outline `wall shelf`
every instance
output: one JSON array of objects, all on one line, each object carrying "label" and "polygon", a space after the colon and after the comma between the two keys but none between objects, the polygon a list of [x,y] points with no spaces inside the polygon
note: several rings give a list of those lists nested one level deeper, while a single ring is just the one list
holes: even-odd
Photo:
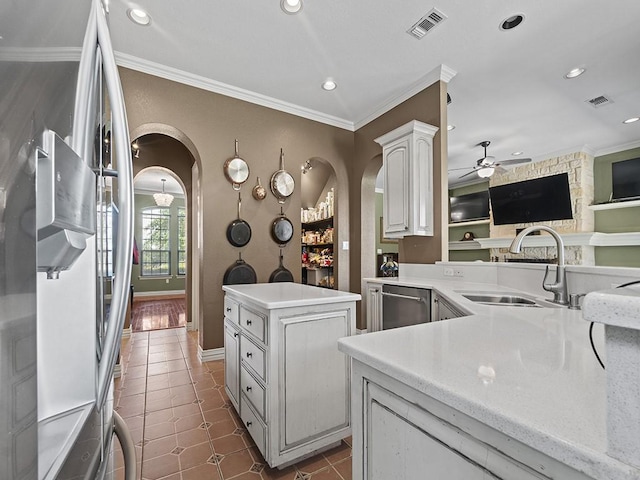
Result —
[{"label": "wall shelf", "polygon": [[588,206],[589,209],[594,211],[614,209],[618,209],[636,207],[640,207],[640,200],[632,200],[634,201],[614,202],[609,203],[592,205]]},{"label": "wall shelf", "polygon": [[471,226],[475,225],[488,224],[490,223],[490,219],[481,219],[479,220],[469,221],[453,223],[449,223],[448,226],[450,227]]},{"label": "wall shelf", "polygon": [[[640,246],[640,232],[609,233],[591,232],[578,233],[560,234],[565,246],[592,246],[596,247],[611,246]],[[449,242],[449,250],[470,250],[496,248],[508,248],[513,241],[513,237],[503,237],[499,238],[477,238],[471,241],[457,241]],[[523,247],[543,247],[556,246],[555,241],[552,236],[545,234],[524,237]]]}]

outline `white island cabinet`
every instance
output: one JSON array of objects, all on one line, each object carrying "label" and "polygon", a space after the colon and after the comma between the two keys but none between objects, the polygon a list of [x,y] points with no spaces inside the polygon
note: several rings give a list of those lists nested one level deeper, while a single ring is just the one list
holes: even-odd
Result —
[{"label": "white island cabinet", "polygon": [[235,285],[224,286],[225,300],[225,390],[267,463],[273,467],[281,467],[336,445],[351,433],[350,408],[350,389],[351,373],[349,357],[338,351],[337,340],[355,334],[355,305],[361,295],[293,283],[271,283],[267,284]]}]

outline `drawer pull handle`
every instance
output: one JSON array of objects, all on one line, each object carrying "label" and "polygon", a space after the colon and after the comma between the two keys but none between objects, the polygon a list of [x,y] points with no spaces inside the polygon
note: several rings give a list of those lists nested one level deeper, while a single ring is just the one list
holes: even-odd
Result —
[{"label": "drawer pull handle", "polygon": [[252,390],[252,387],[250,386],[246,386],[246,391],[248,392]]},{"label": "drawer pull handle", "polygon": [[227,312],[231,312],[231,308],[229,307],[227,307],[226,310]]},{"label": "drawer pull handle", "polygon": [[251,421],[247,421],[246,424],[247,427],[249,427],[253,424],[252,423]]},{"label": "drawer pull handle", "polygon": [[252,357],[252,353],[250,352],[246,352],[246,356],[247,358],[251,358]]},{"label": "drawer pull handle", "polygon": [[238,337],[238,333],[236,332],[234,332],[233,336],[236,337]]},{"label": "drawer pull handle", "polygon": [[246,320],[246,325],[252,325],[252,321],[250,320]]}]

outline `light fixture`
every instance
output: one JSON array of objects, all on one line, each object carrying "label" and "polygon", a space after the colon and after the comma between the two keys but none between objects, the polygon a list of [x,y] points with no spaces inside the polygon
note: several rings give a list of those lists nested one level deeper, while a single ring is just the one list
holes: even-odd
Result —
[{"label": "light fixture", "polygon": [[457,127],[454,125],[448,125],[447,128],[448,131],[451,131],[455,129]]},{"label": "light fixture", "polygon": [[313,167],[310,162],[310,160],[306,160],[304,164],[301,167],[302,173],[305,174],[309,172]]},{"label": "light fixture", "polygon": [[137,140],[134,140],[131,145],[131,148],[134,154],[134,158],[139,158],[140,150],[139,144],[137,144]]},{"label": "light fixture", "polygon": [[127,15],[130,20],[136,24],[142,26],[149,26],[151,23],[151,18],[147,12],[141,9],[135,8],[131,8],[127,10]]},{"label": "light fixture", "polygon": [[512,152],[511,155],[514,156],[519,156],[523,154],[525,152],[521,151],[515,151],[517,152]]},{"label": "light fixture", "polygon": [[157,206],[164,207],[169,207],[174,199],[173,195],[165,193],[165,185],[166,179],[162,178],[162,193],[156,193],[152,195],[155,201]]},{"label": "light fixture", "polygon": [[485,166],[477,170],[477,173],[479,177],[484,178],[488,178],[492,176],[495,170],[495,168],[490,166]]},{"label": "light fixture", "polygon": [[516,14],[509,17],[502,21],[499,28],[504,31],[512,29],[518,26],[522,23],[524,19],[524,15],[520,14]]},{"label": "light fixture", "polygon": [[331,79],[327,79],[326,81],[322,83],[322,88],[326,91],[332,91],[336,89],[337,88],[337,84]]},{"label": "light fixture", "polygon": [[564,77],[566,79],[572,79],[577,77],[583,74],[586,70],[587,69],[580,67],[576,67],[578,68],[574,68],[565,74]]},{"label": "light fixture", "polygon": [[282,10],[286,13],[291,15],[299,13],[302,9],[302,0],[281,0],[280,5]]},{"label": "light fixture", "polygon": [[640,120],[640,117],[634,117],[627,119],[622,122],[625,124],[629,124],[634,123]]}]

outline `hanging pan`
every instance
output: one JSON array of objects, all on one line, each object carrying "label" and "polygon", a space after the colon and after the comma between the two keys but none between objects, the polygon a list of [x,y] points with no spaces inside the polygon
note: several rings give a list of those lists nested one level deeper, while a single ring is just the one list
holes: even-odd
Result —
[{"label": "hanging pan", "polygon": [[229,224],[227,230],[227,238],[230,244],[236,247],[242,247],[248,244],[251,238],[251,227],[246,221],[241,219],[240,210],[241,212],[241,195],[238,191],[238,205],[237,210],[238,214],[238,218]]},{"label": "hanging pan", "polygon": [[293,275],[288,269],[283,266],[283,260],[282,249],[280,249],[279,263],[279,267],[270,274],[269,283],[282,282],[293,282]]},{"label": "hanging pan", "polygon": [[235,155],[224,163],[223,170],[226,178],[231,183],[234,190],[240,190],[242,184],[248,179],[250,171],[247,163],[238,154],[238,141],[236,138],[235,143]]},{"label": "hanging pan", "polygon": [[277,199],[279,203],[284,203],[287,198],[292,195],[295,186],[295,182],[292,175],[284,169],[284,156],[283,151],[281,148],[280,159],[280,169],[273,174],[271,178],[270,187],[272,192]]},{"label": "hanging pan", "polygon": [[291,239],[293,237],[294,229],[292,222],[285,216],[281,206],[280,216],[275,219],[272,223],[271,234],[272,238],[276,243],[282,247],[288,243]]},{"label": "hanging pan", "polygon": [[246,284],[252,284],[257,282],[257,278],[255,270],[243,260],[239,252],[239,259],[226,270],[223,279],[223,285]]}]

